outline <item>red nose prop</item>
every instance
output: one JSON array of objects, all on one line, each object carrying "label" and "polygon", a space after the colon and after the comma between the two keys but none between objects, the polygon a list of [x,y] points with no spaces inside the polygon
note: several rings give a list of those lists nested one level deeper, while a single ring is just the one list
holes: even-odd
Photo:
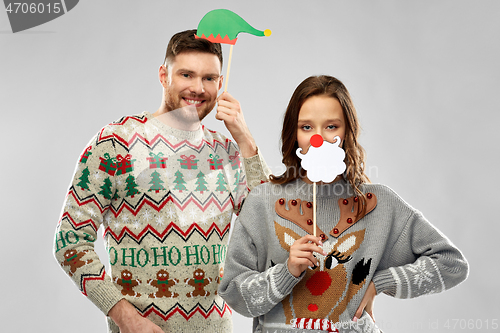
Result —
[{"label": "red nose prop", "polygon": [[319,147],[323,144],[323,139],[321,135],[317,134],[314,134],[310,139],[310,144],[314,147],[318,148]]}]

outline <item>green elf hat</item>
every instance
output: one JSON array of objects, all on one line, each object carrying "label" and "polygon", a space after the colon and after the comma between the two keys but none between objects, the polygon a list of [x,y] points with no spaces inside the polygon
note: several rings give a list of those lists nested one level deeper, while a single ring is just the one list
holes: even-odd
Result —
[{"label": "green elf hat", "polygon": [[227,9],[217,9],[209,12],[203,17],[199,23],[195,38],[203,38],[215,43],[220,43],[234,45],[237,40],[237,35],[241,32],[248,33],[257,36],[271,36],[271,30],[267,29],[263,31],[255,29],[237,14]]}]

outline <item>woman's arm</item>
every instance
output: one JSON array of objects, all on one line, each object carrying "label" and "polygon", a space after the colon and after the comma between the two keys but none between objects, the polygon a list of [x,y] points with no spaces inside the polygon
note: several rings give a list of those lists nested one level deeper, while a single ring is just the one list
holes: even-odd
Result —
[{"label": "woman's arm", "polygon": [[397,298],[411,298],[444,291],[457,285],[466,279],[468,272],[468,264],[461,252],[453,245],[449,239],[424,218],[422,214],[415,211],[409,218],[403,230],[390,254],[389,267],[375,273],[373,280],[378,294],[382,292]]}]

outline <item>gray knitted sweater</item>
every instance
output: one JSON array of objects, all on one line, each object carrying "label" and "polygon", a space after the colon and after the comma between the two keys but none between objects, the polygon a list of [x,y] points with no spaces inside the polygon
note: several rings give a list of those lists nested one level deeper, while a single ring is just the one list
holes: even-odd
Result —
[{"label": "gray knitted sweater", "polygon": [[218,292],[234,310],[246,316],[254,317],[254,332],[307,332],[320,331],[343,332],[380,332],[366,311],[357,323],[351,322],[370,281],[374,282],[378,294],[384,293],[397,298],[411,298],[444,291],[464,281],[468,273],[468,264],[459,250],[418,211],[409,205],[388,187],[376,184],[364,184],[361,189],[367,196],[367,212],[364,217],[356,218],[358,200],[351,187],[344,179],[331,184],[318,186],[317,201],[317,235],[323,235],[323,248],[328,256],[315,254],[320,266],[308,269],[297,279],[286,269],[290,246],[297,240],[308,233],[312,234],[312,185],[297,180],[284,185],[263,184],[253,189],[246,201],[235,225],[226,256],[224,276]]}]

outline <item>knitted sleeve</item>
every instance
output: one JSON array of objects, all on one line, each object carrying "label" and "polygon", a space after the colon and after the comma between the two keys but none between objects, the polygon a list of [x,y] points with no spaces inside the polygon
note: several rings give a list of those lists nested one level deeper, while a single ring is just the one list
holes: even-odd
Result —
[{"label": "knitted sleeve", "polygon": [[[237,193],[234,193],[235,201],[236,203],[234,212],[238,215],[241,209],[244,200],[250,191],[255,187],[269,180],[269,176],[271,172],[259,150],[257,148],[257,154],[251,157],[247,158],[243,158],[243,162],[242,171],[244,173],[244,177],[239,177],[239,186],[236,187]],[[234,156],[228,157],[234,161]]]},{"label": "knitted sleeve", "polygon": [[450,240],[425,219],[420,212],[415,211],[410,216],[394,247],[389,254],[390,258],[388,268],[375,273],[373,280],[378,294],[382,292],[397,298],[413,298],[423,295],[441,292],[457,285],[466,279],[468,272],[468,264],[461,252],[452,244]]},{"label": "knitted sleeve", "polygon": [[53,252],[57,261],[77,286],[82,293],[86,296],[105,314],[123,297],[105,271],[105,267],[94,250],[94,243],[97,237],[97,232],[103,221],[111,201],[115,194],[114,172],[116,168],[114,146],[111,138],[99,143],[99,137],[105,136],[105,128],[91,141],[79,159],[68,193],[66,197],[59,222],[56,229]]},{"label": "knitted sleeve", "polygon": [[224,275],[219,288],[219,293],[234,310],[247,317],[256,317],[267,313],[278,303],[282,301],[292,290],[295,285],[300,281],[300,277],[296,278],[288,271],[287,263],[279,263],[266,269],[265,264],[267,256],[267,248],[264,244],[265,234],[269,229],[264,225],[268,222],[264,208],[260,205],[256,204],[257,198],[256,194],[252,192],[248,198],[239,217],[237,218],[233,232],[231,236],[225,261]]}]

